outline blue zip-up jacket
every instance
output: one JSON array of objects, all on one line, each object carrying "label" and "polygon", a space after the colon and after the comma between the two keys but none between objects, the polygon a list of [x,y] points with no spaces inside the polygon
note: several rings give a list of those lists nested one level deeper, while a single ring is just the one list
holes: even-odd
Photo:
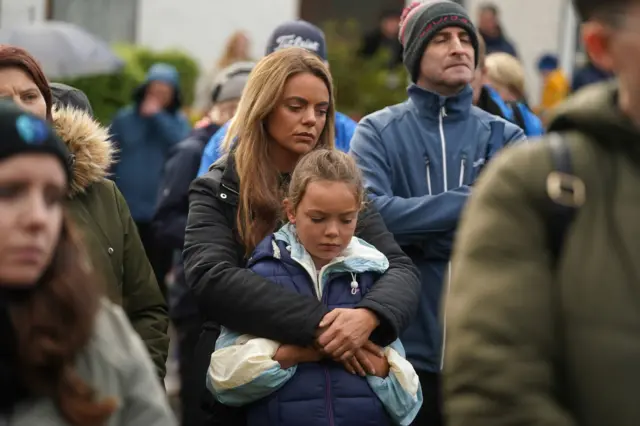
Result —
[{"label": "blue zip-up jacket", "polygon": [[359,124],[351,144],[351,152],[362,171],[371,201],[383,217],[388,228],[421,272],[422,290],[417,317],[402,336],[408,358],[419,371],[439,372],[441,365],[441,349],[443,337],[438,320],[443,281],[447,272],[452,243],[460,215],[480,171],[498,150],[509,144],[526,139],[519,127],[472,105],[472,88],[468,86],[456,96],[443,97],[414,85],[408,88],[409,99],[403,103],[383,109],[364,118]]},{"label": "blue zip-up jacket", "polygon": [[545,131],[541,120],[531,111],[527,105],[522,102],[513,102],[508,104],[504,101],[496,90],[489,86],[485,86],[485,89],[494,103],[500,110],[501,116],[507,120],[517,125],[523,129],[527,137],[536,137],[544,135]]},{"label": "blue zip-up jacket", "polygon": [[[222,154],[221,147],[231,122],[227,122],[223,127],[218,130],[211,139],[205,148],[202,159],[198,175],[199,176],[206,174],[210,167]],[[350,142],[355,131],[357,123],[349,117],[336,111],[335,116],[335,140],[336,148],[344,152],[349,152]]]},{"label": "blue zip-up jacket", "polygon": [[[190,128],[187,118],[180,112],[181,100],[178,74],[175,68],[166,64],[155,64],[149,71],[145,83],[134,92],[134,104],[120,110],[116,115],[111,126],[112,139],[119,149],[118,160],[113,169],[114,180],[125,198],[135,222],[151,222],[155,212],[160,181],[162,177],[163,169],[171,148],[182,140],[188,135]],[[150,117],[144,117],[138,113],[149,83],[159,81],[172,85],[175,90],[174,100],[166,109]]]},{"label": "blue zip-up jacket", "polygon": [[[329,360],[313,363],[303,363],[284,370],[273,358],[280,344],[274,341],[236,333],[223,327],[214,352],[207,377],[207,386],[220,402],[233,406],[247,406],[247,426],[334,426],[410,424],[417,414],[423,401],[418,377],[412,366],[404,357],[403,348],[398,339],[384,350],[390,366],[390,374],[385,378],[370,376],[365,378],[348,373],[342,365]],[[248,262],[248,267],[256,273],[293,292],[320,299],[331,308],[354,308],[372,287],[375,281],[389,266],[386,257],[372,246],[354,237],[346,250],[329,264],[317,271],[309,254],[298,241],[294,225],[288,224],[259,244]]]}]

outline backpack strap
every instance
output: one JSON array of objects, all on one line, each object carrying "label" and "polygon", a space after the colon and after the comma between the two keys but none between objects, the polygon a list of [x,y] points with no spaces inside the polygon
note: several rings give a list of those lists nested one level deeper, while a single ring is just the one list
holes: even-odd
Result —
[{"label": "backpack strap", "polygon": [[558,265],[567,231],[573,221],[578,209],[584,204],[586,193],[584,182],[574,174],[570,148],[565,138],[557,133],[549,134],[549,145],[554,170],[547,176],[547,192],[549,199],[547,221],[547,232],[549,248],[553,256],[554,268]]},{"label": "backpack strap", "polygon": [[[546,214],[546,225],[548,246],[552,254],[552,271],[557,272],[561,259],[563,246],[569,229],[574,220],[579,208],[584,204],[586,192],[584,182],[574,174],[570,147],[565,137],[557,133],[550,133],[548,137],[553,169],[546,178],[548,200]],[[551,309],[554,319],[554,330],[556,345],[553,357],[554,376],[555,386],[554,392],[561,405],[568,406],[569,402],[566,385],[565,345],[565,329],[562,294],[559,281],[551,284]]]},{"label": "backpack strap", "polygon": [[527,136],[528,134],[528,128],[526,119],[521,109],[519,104],[516,102],[512,102],[508,104],[513,112],[513,119],[512,121],[524,131]]}]

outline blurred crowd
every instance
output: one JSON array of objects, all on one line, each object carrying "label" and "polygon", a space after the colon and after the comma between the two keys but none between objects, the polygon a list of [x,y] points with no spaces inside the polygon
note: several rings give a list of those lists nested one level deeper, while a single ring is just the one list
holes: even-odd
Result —
[{"label": "blurred crowd", "polygon": [[[299,19],[274,27],[262,59],[249,57],[250,39],[241,30],[231,36],[220,59],[203,75],[194,107],[201,112],[195,125],[186,117],[179,72],[166,62],[153,64],[125,107],[118,111],[107,128],[96,121],[89,98],[81,90],[49,79],[35,55],[23,46],[0,44],[0,386],[0,425],[320,426],[397,425],[635,425],[640,416],[635,399],[637,296],[640,247],[636,225],[639,121],[635,87],[640,84],[634,55],[640,44],[634,24],[640,17],[640,1],[575,0],[588,62],[568,77],[553,52],[543,55],[536,64],[543,81],[540,105],[530,106],[524,68],[514,42],[505,34],[496,5],[483,4],[475,17],[451,0],[427,0],[381,13],[378,27],[363,36],[358,58],[386,55],[388,68],[405,67],[408,76],[407,99],[357,120],[337,110],[326,37],[319,27]],[[177,393],[178,407],[171,410],[167,395]]]}]

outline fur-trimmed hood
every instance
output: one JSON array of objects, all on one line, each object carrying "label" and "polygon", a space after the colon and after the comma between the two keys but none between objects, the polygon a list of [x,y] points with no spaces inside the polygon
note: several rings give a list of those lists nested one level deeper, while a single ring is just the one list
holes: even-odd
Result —
[{"label": "fur-trimmed hood", "polygon": [[72,107],[54,107],[52,113],[54,129],[75,158],[73,169],[73,177],[70,189],[70,198],[82,193],[91,185],[106,178],[113,161],[115,152],[109,139],[109,131],[93,119],[90,115],[83,111]]}]

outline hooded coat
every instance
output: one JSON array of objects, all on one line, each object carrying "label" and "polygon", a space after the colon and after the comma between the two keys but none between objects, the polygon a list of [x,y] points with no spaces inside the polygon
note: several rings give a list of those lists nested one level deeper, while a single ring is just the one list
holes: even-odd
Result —
[{"label": "hooded coat", "polygon": [[[178,71],[173,66],[159,63],[152,66],[147,75],[145,82],[134,91],[132,104],[120,110],[116,115],[111,126],[112,140],[118,144],[119,152],[118,162],[113,167],[114,178],[128,204],[135,222],[142,223],[151,223],[156,210],[160,182],[165,164],[173,147],[188,136],[190,128],[187,118],[180,110],[182,105]],[[174,90],[171,104],[154,115],[144,116],[139,113],[149,86],[152,82],[160,82],[170,85]]]},{"label": "hooded coat", "polygon": [[[554,258],[548,231],[555,219],[548,194],[549,176],[554,169],[549,143],[559,135],[550,134],[538,143],[515,147],[498,156],[481,177],[462,219],[452,263],[452,279],[450,293],[446,301],[448,348],[445,359],[444,398],[449,426],[505,426],[510,425],[581,426],[630,426],[639,424],[638,381],[640,374],[640,277],[640,131],[618,107],[618,90],[615,84],[598,84],[585,89],[562,105],[550,125],[550,131],[561,135],[570,151],[573,175],[584,183],[584,200],[566,231],[562,248]],[[562,179],[567,188],[573,179]]]},{"label": "hooded coat", "polygon": [[160,377],[164,377],[166,369],[165,364],[168,352],[169,339],[167,334],[168,322],[167,307],[139,237],[138,232],[123,196],[112,181],[107,179],[108,171],[113,161],[114,154],[107,130],[101,126],[84,111],[70,107],[53,110],[53,126],[75,159],[68,203],[68,211],[83,233],[93,266],[96,270],[97,276],[102,278],[106,294],[114,302],[123,306],[133,327],[143,340],[155,364]]}]

